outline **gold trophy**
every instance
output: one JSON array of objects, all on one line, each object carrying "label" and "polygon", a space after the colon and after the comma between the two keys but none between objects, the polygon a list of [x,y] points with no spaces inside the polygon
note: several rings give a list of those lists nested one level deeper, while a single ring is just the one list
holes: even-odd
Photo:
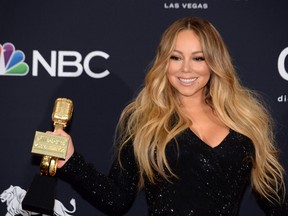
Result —
[{"label": "gold trophy", "polygon": [[[53,215],[54,202],[55,198],[56,178],[52,178],[55,176],[57,169],[57,163],[58,159],[65,159],[67,151],[69,140],[67,137],[59,136],[52,134],[45,133],[36,131],[32,147],[32,153],[38,155],[42,155],[42,159],[40,165],[40,173],[34,177],[33,181],[24,198],[22,202],[22,208],[25,210],[41,213]],[[67,123],[71,120],[73,109],[73,104],[71,100],[64,98],[58,98],[55,102],[52,114],[52,119],[54,123],[54,131],[58,129],[66,129]]]}]

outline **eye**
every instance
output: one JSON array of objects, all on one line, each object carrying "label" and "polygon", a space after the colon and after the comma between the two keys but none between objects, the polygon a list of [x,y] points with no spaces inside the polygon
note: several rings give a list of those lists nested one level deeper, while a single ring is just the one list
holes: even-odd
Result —
[{"label": "eye", "polygon": [[196,60],[194,61],[200,61],[198,62],[202,61],[205,61],[205,58],[203,57],[196,57],[192,59]]},{"label": "eye", "polygon": [[173,55],[169,58],[172,60],[178,61],[182,60],[182,58],[174,55]]}]

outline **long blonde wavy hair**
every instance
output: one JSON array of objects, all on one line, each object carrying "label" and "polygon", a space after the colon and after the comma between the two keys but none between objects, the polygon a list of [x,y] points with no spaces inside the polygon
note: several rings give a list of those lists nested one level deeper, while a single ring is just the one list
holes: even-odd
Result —
[{"label": "long blonde wavy hair", "polygon": [[145,79],[145,85],[137,96],[122,112],[117,128],[120,135],[120,147],[119,154],[121,154],[121,150],[127,143],[132,141],[136,161],[138,165],[140,178],[139,185],[140,188],[144,186],[144,177],[153,183],[157,182],[155,173],[159,174],[167,180],[174,175],[167,161],[165,154],[165,148],[168,142],[189,126],[191,122],[188,119],[179,109],[179,103],[176,98],[174,90],[168,81],[166,75],[167,68],[171,54],[174,48],[175,41],[178,33],[183,30],[188,29],[192,30],[198,37],[202,46],[204,56],[207,64],[212,71],[210,80],[205,88],[206,102],[215,112],[220,119],[230,128],[250,138],[254,144],[255,150],[255,160],[253,160],[253,167],[251,177],[252,186],[254,190],[272,202],[281,202],[285,192],[285,186],[283,178],[284,171],[278,160],[278,152],[274,144],[274,140],[272,124],[272,120],[267,110],[254,92],[244,87],[240,84],[232,64],[231,58],[221,36],[212,24],[206,20],[195,17],[177,19],[163,34],[154,61]]}]

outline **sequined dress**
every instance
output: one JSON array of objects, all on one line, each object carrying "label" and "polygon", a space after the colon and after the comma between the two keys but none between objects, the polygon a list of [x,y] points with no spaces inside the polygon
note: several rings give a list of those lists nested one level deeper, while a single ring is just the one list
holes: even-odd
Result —
[{"label": "sequined dress", "polygon": [[[169,163],[176,177],[171,178],[172,183],[158,176],[158,181],[156,185],[148,182],[147,180],[143,189],[145,191],[149,215],[152,216],[164,215],[171,216],[186,216],[190,215],[213,216],[234,216],[238,215],[239,208],[243,193],[246,187],[250,182],[250,176],[252,165],[251,158],[254,158],[254,148],[250,139],[232,130],[230,132],[219,145],[213,148],[206,144],[189,129],[186,129],[176,138],[178,145],[175,140],[171,140],[168,144],[166,150],[166,155]],[[82,194],[85,198],[100,210],[109,215],[123,215],[129,210],[137,194],[138,174],[138,169],[134,157],[132,145],[128,145],[123,151],[121,161],[124,169],[121,169],[117,161],[114,162],[108,176],[101,174],[90,164],[86,163],[83,157],[79,154],[75,152],[68,162],[59,171],[59,176],[72,184],[78,192]],[[288,201],[281,208],[259,199],[263,205],[264,211],[269,215],[288,215]]]}]

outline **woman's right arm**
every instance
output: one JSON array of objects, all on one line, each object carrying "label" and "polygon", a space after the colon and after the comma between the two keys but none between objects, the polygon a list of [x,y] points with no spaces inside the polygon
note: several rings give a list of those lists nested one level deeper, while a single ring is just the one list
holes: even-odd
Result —
[{"label": "woman's right arm", "polygon": [[96,170],[94,166],[86,162],[83,156],[75,152],[71,137],[62,130],[54,132],[56,134],[69,137],[69,144],[66,161],[58,161],[58,176],[71,184],[75,189],[79,193],[93,205],[100,210],[109,215],[122,215],[128,211],[133,203],[133,202],[138,191],[138,169],[136,164],[132,145],[127,144],[123,149],[121,153],[121,161],[122,167],[120,167],[118,160],[115,160],[108,176],[104,175]]}]

